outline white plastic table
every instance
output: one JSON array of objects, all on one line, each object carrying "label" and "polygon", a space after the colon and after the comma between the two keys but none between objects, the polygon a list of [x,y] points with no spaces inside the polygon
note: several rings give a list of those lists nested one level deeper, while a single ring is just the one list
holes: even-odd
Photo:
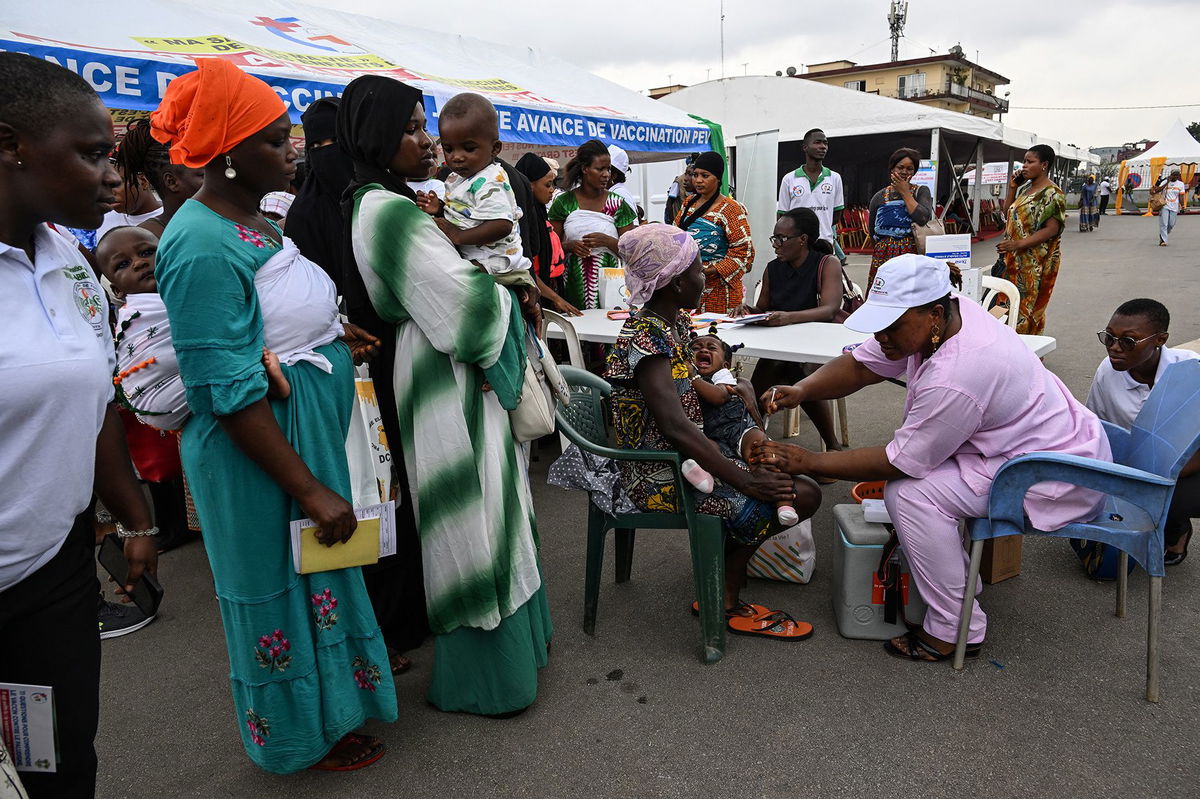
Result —
[{"label": "white plastic table", "polygon": [[[850,330],[841,324],[811,322],[779,327],[766,327],[754,325],[736,326],[723,325],[718,329],[722,339],[732,344],[745,344],[738,354],[743,356],[772,358],[791,362],[812,363],[826,363],[838,357],[846,346],[863,342],[869,335]],[[615,342],[623,324],[623,320],[610,320],[603,309],[584,310],[584,316],[567,318],[581,340],[609,344]],[[1047,336],[1021,335],[1022,339],[1040,358],[1056,349],[1056,339]],[[563,338],[557,326],[550,326],[548,336]]]}]

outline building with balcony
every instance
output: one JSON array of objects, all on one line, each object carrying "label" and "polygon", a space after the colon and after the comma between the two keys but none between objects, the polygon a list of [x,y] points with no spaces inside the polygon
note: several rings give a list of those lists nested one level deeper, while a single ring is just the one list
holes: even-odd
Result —
[{"label": "building with balcony", "polygon": [[847,60],[842,60],[808,65],[806,72],[796,77],[831,85],[920,103],[965,114],[990,118],[1008,111],[1008,101],[997,95],[997,88],[1009,84],[1009,79],[968,60],[957,45],[948,54],[873,64],[860,65]]}]

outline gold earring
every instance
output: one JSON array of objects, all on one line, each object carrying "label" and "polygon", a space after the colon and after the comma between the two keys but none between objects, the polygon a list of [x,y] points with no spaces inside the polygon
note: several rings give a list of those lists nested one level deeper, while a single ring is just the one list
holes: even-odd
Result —
[{"label": "gold earring", "polygon": [[931,338],[931,342],[933,346],[933,350],[936,352],[940,344],[941,339],[940,334],[940,327],[935,327],[932,334]]}]

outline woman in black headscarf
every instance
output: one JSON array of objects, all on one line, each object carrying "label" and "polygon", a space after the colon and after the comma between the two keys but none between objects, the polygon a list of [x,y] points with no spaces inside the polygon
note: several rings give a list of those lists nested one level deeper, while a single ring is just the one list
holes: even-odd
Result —
[{"label": "woman in black headscarf", "polygon": [[538,560],[532,504],[524,460],[513,439],[507,413],[519,400],[525,358],[523,304],[536,303],[536,291],[502,287],[459,254],[415,200],[406,179],[426,179],[436,164],[432,139],[427,135],[420,92],[388,77],[364,76],[347,85],[338,114],[338,141],[354,162],[355,179],[343,205],[349,243],[345,289],[349,312],[378,321],[379,337],[394,345],[392,383],[399,433],[391,437],[402,453],[417,520],[424,571],[428,620],[438,638],[429,701],[442,710],[508,716],[526,709],[536,698],[538,669],[547,663],[551,626]]},{"label": "woman in black headscarf", "polygon": [[521,156],[514,168],[529,181],[532,198],[529,205],[532,217],[532,227],[538,239],[537,254],[533,260],[535,276],[543,303],[568,316],[582,316],[581,312],[560,296],[565,268],[565,255],[560,239],[548,221],[547,210],[553,193],[556,174],[545,158],[531,152]]},{"label": "woman in black headscarf", "polygon": [[[302,254],[322,267],[335,283],[339,294],[345,293],[346,226],[342,218],[341,197],[354,179],[353,160],[337,145],[336,122],[340,98],[331,97],[317,100],[302,114],[308,175],[288,215],[284,233],[295,242]],[[381,558],[377,564],[364,567],[362,576],[386,642],[392,674],[397,675],[411,668],[411,660],[401,653],[419,646],[428,635],[417,534],[402,459],[392,459],[397,472],[397,555]],[[371,313],[369,303],[357,305],[348,315],[351,321],[367,330],[382,342],[371,371],[386,378],[374,381],[386,438],[394,444],[400,439],[390,378],[395,352],[394,336],[390,328]],[[361,279],[351,263],[352,283],[361,288]]]},{"label": "woman in black headscarf", "polygon": [[675,220],[675,225],[688,232],[699,246],[706,282],[699,310],[710,313],[732,313],[740,308],[744,296],[742,279],[753,267],[754,251],[746,209],[743,205],[720,191],[726,163],[720,154],[711,151],[699,154],[693,165],[692,180],[695,193],[688,197]]},{"label": "woman in black headscarf", "polygon": [[335,127],[339,97],[317,99],[303,114],[301,119],[305,135],[305,159],[308,175],[290,209],[285,226],[285,234],[294,241],[302,254],[322,267],[335,283],[340,295],[343,281],[344,226],[340,211],[341,196],[353,179],[353,166],[351,160],[336,144]]}]

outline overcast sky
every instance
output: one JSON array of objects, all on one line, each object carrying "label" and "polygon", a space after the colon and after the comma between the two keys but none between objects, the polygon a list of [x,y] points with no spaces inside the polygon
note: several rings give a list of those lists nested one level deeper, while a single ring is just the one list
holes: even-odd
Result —
[{"label": "overcast sky", "polygon": [[[1200,0],[1149,0],[1140,3],[1111,0],[1008,0],[999,4],[967,0],[910,0],[901,59],[943,53],[958,42],[970,60],[1009,78],[1012,110],[1004,121],[1052,139],[1084,147],[1109,146],[1144,138],[1157,139],[1178,116],[1186,123],[1200,119],[1200,92],[1193,41],[1200,28]],[[399,21],[416,26],[538,47],[638,92],[670,82],[693,84],[721,75],[719,0],[638,0],[634,2],[545,2],[541,0],[445,0],[439,3],[399,4],[392,0],[306,0],[311,3]],[[875,63],[889,60],[888,0],[725,0],[725,75],[772,74],[777,70],[838,59]],[[1188,108],[1084,111],[1078,107],[1174,105],[1196,103]],[[1025,110],[1023,106],[1062,110]]]}]

